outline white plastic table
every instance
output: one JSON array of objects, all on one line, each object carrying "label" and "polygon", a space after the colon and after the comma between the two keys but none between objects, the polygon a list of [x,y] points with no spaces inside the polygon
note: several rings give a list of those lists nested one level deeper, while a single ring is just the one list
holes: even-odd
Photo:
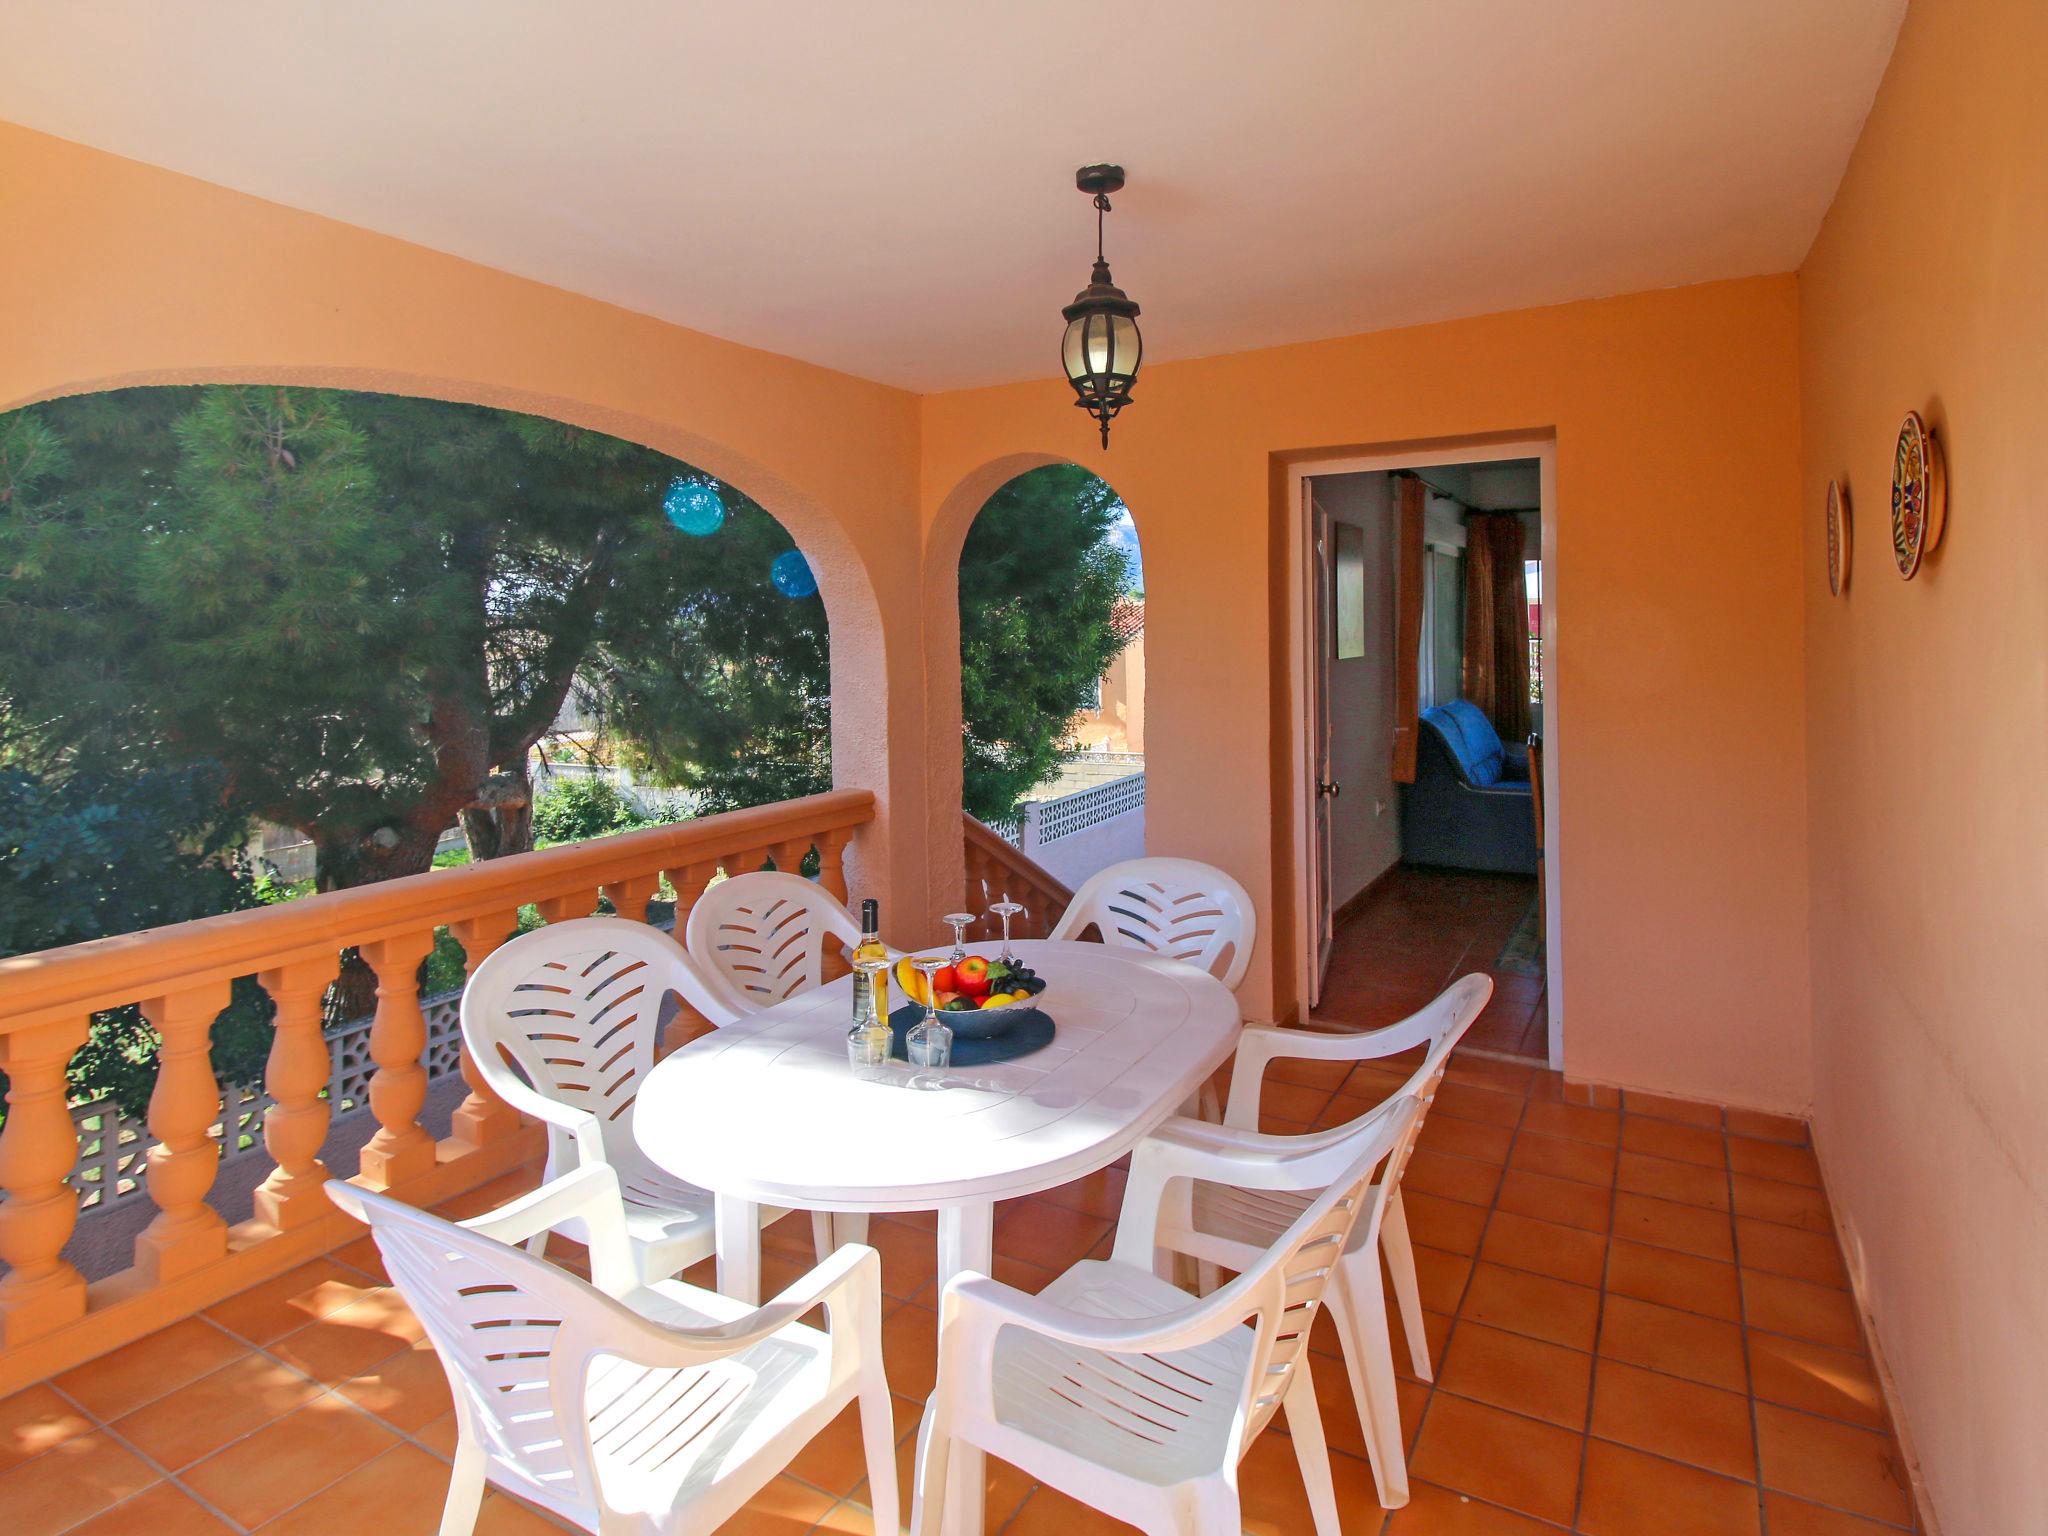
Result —
[{"label": "white plastic table", "polygon": [[[938,1285],[963,1271],[990,1272],[995,1202],[1060,1186],[1112,1164],[1182,1106],[1231,1055],[1242,1019],[1234,995],[1208,974],[1176,961],[1089,943],[1020,940],[1015,951],[1049,983],[1039,1002],[1058,1025],[1051,1045],[1015,1062],[932,1073],[897,1064],[859,1074],[848,1063],[844,1039],[851,1020],[851,978],[836,981],[700,1038],[657,1064],[643,1086],[635,1110],[636,1137],[655,1164],[715,1195],[719,1290],[749,1304],[760,1301],[759,1206],[854,1213],[932,1209],[938,1213]],[[948,1536],[978,1536],[982,1523],[982,1456],[956,1445],[946,1517]]]}]

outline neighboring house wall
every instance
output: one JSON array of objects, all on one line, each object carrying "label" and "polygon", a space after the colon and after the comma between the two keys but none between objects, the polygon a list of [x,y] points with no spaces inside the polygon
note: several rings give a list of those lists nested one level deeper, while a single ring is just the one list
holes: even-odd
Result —
[{"label": "neighboring house wall", "polygon": [[[1813,871],[1811,906],[1817,1147],[1869,1308],[1942,1529],[1953,1536],[2048,1531],[2048,1041],[2040,976],[2048,939],[2048,510],[2042,426],[2048,422],[2048,171],[2048,9],[2037,0],[1914,0],[1860,142],[1801,276],[1804,466],[1800,497]],[[1945,447],[1951,490],[1947,535],[1910,583],[1899,579],[1889,543],[1892,448],[1906,410],[1922,411]],[[1846,597],[1828,595],[1822,501],[1829,478],[1841,478],[1852,500],[1853,564]]]},{"label": "neighboring house wall", "polygon": [[1072,723],[1073,734],[1085,750],[1144,754],[1144,635],[1142,629],[1111,663],[1100,682],[1099,705],[1077,712]]},{"label": "neighboring house wall", "polygon": [[1395,666],[1393,496],[1390,476],[1384,472],[1323,477],[1313,482],[1316,499],[1332,522],[1360,527],[1365,541],[1365,650],[1363,656],[1329,661],[1330,776],[1342,789],[1330,804],[1332,847],[1330,887],[1332,908],[1343,906],[1400,859],[1399,812],[1392,763],[1394,670]]}]

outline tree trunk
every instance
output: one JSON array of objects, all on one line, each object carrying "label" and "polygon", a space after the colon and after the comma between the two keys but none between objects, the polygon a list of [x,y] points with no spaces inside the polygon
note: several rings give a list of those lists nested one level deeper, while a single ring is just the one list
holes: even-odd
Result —
[{"label": "tree trunk", "polygon": [[475,803],[461,810],[461,822],[473,860],[485,860],[532,851],[533,792],[530,778],[523,760],[516,767],[491,774],[480,788]]},{"label": "tree trunk", "polygon": [[[424,817],[416,817],[405,826],[381,828],[366,837],[330,836],[315,831],[316,889],[322,892],[356,887],[431,870],[441,830]],[[330,1029],[374,1012],[376,1001],[376,976],[355,947],[341,951],[339,972],[323,1003],[323,1022]]]}]

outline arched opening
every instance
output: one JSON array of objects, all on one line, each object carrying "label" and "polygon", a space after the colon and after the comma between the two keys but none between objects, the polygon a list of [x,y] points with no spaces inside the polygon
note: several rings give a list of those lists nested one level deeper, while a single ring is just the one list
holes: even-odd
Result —
[{"label": "arched opening", "polygon": [[[645,825],[828,789],[834,772],[829,604],[873,613],[857,561],[813,559],[778,518],[733,482],[645,443],[544,416],[410,392],[362,392],[271,381],[146,385],[59,396],[0,415],[0,559],[10,575],[0,622],[0,818],[16,857],[0,866],[0,954],[24,953]],[[272,1040],[272,999],[247,976],[212,1027],[211,1071],[230,1096],[221,1177],[209,1197],[227,1221],[242,1220],[264,1164],[257,1121]],[[96,1015],[92,1039],[71,1061],[71,1095],[136,1143],[158,1070],[156,1033],[131,1005]],[[327,1166],[345,1172],[366,1135],[364,1044],[377,981],[350,950],[326,1002],[337,1076]],[[438,1138],[465,1088],[455,1069],[452,995],[468,959],[446,927],[417,965],[432,1088],[422,1116]],[[115,1201],[140,1186],[138,1164],[97,1191],[106,1208],[78,1229],[76,1262],[91,1276],[117,1268],[149,1206],[109,1222]]]},{"label": "arched opening", "polygon": [[1144,853],[1144,572],[1135,522],[1114,488],[1090,471],[1066,462],[1028,468],[997,485],[974,512],[960,545],[957,604],[962,708],[962,805],[1071,887],[1107,864]]},{"label": "arched opening", "polygon": [[834,787],[872,788],[882,802],[870,837],[849,853],[850,864],[862,868],[871,880],[893,877],[885,845],[889,836],[889,691],[875,680],[889,675],[881,603],[869,569],[838,514],[790,476],[761,458],[673,421],[653,418],[577,397],[454,377],[410,373],[387,367],[271,366],[229,368],[179,365],[39,384],[0,406],[0,421],[26,406],[141,387],[226,384],[262,384],[358,391],[495,408],[601,434],[669,456],[741,492],[788,531],[812,571],[831,633],[830,759]]},{"label": "arched opening", "polygon": [[450,832],[477,859],[533,847],[536,774],[566,801],[543,826],[543,841],[613,829],[638,819],[759,804],[831,786],[829,633],[817,575],[785,527],[744,491],[660,450],[537,415],[418,396],[283,386],[279,384],[132,388],[56,400],[0,417],[1,533],[17,583],[7,611],[7,748],[17,761],[219,771],[221,799],[256,821],[304,837],[289,874],[332,890],[422,871],[449,854]]}]

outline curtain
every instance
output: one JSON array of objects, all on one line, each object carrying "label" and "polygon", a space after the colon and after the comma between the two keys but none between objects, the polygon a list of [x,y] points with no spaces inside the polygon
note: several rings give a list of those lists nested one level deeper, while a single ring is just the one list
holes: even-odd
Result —
[{"label": "curtain", "polygon": [[1530,731],[1528,605],[1524,560],[1524,534],[1521,519],[1513,513],[1472,513],[1467,520],[1465,631],[1462,694],[1489,717],[1504,742],[1522,742]]}]

